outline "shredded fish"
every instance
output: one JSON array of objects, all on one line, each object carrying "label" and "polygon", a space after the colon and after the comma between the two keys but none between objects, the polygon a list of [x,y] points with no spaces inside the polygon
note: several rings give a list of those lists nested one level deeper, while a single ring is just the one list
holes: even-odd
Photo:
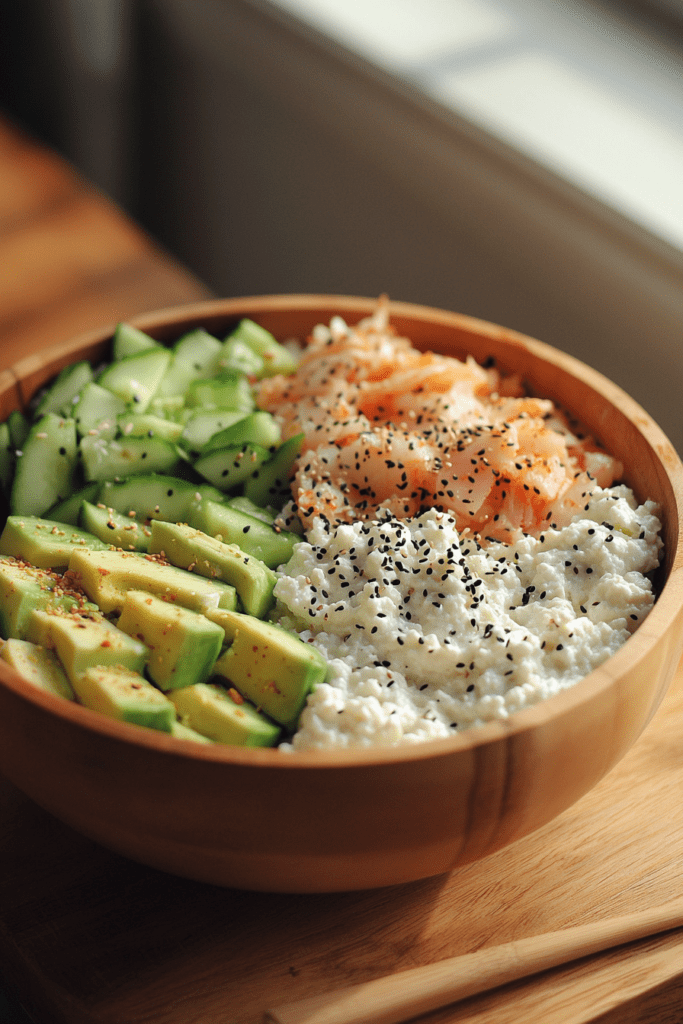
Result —
[{"label": "shredded fish", "polygon": [[350,327],[339,317],[315,328],[303,351],[296,374],[268,378],[260,383],[258,404],[279,418],[285,438],[302,432],[306,438],[292,481],[293,502],[306,530],[317,516],[336,523],[375,519],[382,509],[399,518],[411,518],[432,507],[454,516],[459,531],[468,530],[485,539],[513,542],[523,534],[566,525],[584,505],[594,486],[609,487],[622,475],[623,467],[587,436],[576,434],[567,417],[549,400],[526,396],[518,375],[503,376],[498,369],[414,348],[408,339],[397,336],[389,323],[387,301],[382,298],[374,315]]}]

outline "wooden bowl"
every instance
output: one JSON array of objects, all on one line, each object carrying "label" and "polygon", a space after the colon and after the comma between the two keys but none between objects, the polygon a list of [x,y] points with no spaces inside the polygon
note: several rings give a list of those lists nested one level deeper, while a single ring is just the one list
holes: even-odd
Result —
[{"label": "wooden bowl", "polygon": [[[641,500],[652,498],[662,506],[666,558],[660,572],[658,601],[645,622],[618,653],[574,687],[509,719],[442,740],[400,748],[283,754],[275,750],[205,747],[107,719],[82,707],[38,692],[0,662],[0,770],[35,802],[83,834],[124,855],[172,873],[225,886],[279,892],[325,892],[385,886],[440,874],[490,853],[537,829],[579,799],[621,758],[644,729],[662,699],[683,649],[683,467],[669,442],[649,416],[614,384],[573,358],[517,333],[460,315],[394,302],[390,309],[394,326],[419,346],[459,356],[494,357],[502,368],[520,370],[532,392],[552,398],[575,413],[626,467],[626,480]],[[132,322],[158,339],[169,341],[198,324],[221,337],[239,317],[250,316],[281,338],[303,335],[338,312],[351,323],[373,311],[374,300],[329,296],[278,296],[209,302],[140,316]],[[0,417],[4,418],[70,361],[108,357],[111,326],[24,361],[0,375]]]}]

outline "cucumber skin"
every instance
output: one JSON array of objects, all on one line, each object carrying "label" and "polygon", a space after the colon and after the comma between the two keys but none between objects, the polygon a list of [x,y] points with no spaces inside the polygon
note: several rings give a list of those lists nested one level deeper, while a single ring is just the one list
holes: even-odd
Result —
[{"label": "cucumber skin", "polygon": [[171,360],[171,352],[163,347],[149,349],[137,355],[133,355],[109,364],[98,378],[97,383],[111,391],[138,412],[144,412],[150,403]]},{"label": "cucumber skin", "polygon": [[71,495],[50,508],[45,514],[45,518],[68,525],[75,526],[80,526],[79,520],[83,501],[93,501],[100,486],[95,480],[76,491]]},{"label": "cucumber skin", "polygon": [[101,481],[156,472],[168,474],[172,474],[179,464],[181,457],[175,445],[160,438],[132,437],[109,441],[95,437],[84,438],[81,443],[81,450],[86,481]]},{"label": "cucumber skin", "polygon": [[158,475],[141,475],[120,481],[104,481],[97,496],[98,501],[120,513],[135,512],[139,522],[155,519],[170,521],[187,521],[192,503],[201,492],[192,482],[159,473]]},{"label": "cucumber skin", "polygon": [[227,492],[244,483],[262,463],[268,460],[270,454],[267,449],[259,445],[249,442],[244,444],[215,450],[197,460],[194,465],[196,471],[217,488]]},{"label": "cucumber skin", "polygon": [[254,469],[244,483],[244,496],[257,505],[264,507],[271,506],[281,509],[291,495],[289,481],[294,463],[303,449],[304,434],[298,434],[285,441],[270,458]]},{"label": "cucumber skin", "polygon": [[22,455],[18,457],[10,498],[11,514],[33,516],[41,516],[56,503],[68,497],[72,487],[72,481],[77,462],[77,442],[75,421],[48,413],[32,426],[24,443]]},{"label": "cucumber skin", "polygon": [[287,531],[276,532],[271,525],[228,504],[208,501],[191,517],[189,525],[211,536],[221,536],[224,543],[236,545],[248,555],[252,555],[272,569],[288,562],[292,555],[294,546],[303,539],[298,535]]},{"label": "cucumber skin", "polygon": [[90,365],[87,361],[81,361],[65,367],[52,382],[36,407],[33,415],[36,420],[49,412],[67,416],[71,415],[74,401],[83,389],[93,378],[93,372]]},{"label": "cucumber skin", "polygon": [[127,550],[147,552],[149,547],[150,531],[144,524],[138,523],[136,518],[125,515],[84,500],[81,504],[79,519],[79,526],[105,543]]}]

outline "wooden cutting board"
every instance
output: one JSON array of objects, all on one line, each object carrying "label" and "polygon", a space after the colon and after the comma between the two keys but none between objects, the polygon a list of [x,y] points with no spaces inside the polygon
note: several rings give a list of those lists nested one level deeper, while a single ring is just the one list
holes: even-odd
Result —
[{"label": "wooden cutting board", "polygon": [[[658,904],[680,893],[683,856],[683,665],[662,706],[633,750],[593,791],[548,826],[501,852],[449,875],[376,892],[304,896],[257,894],[220,889],[164,875],[113,855],[61,825],[5,782],[0,789],[0,955],[10,985],[42,1024],[257,1024],[267,1007],[508,940]],[[683,931],[616,950],[470,1000],[429,1017],[431,1024],[515,1024],[530,1020],[542,1024],[629,1024],[679,1024],[683,1017]]]}]

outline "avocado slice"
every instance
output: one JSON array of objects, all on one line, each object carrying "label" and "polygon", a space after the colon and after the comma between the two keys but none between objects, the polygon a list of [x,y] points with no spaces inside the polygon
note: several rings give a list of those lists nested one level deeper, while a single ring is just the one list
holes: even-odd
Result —
[{"label": "avocado slice", "polygon": [[147,668],[148,676],[164,691],[188,686],[208,680],[225,638],[223,629],[200,613],[175,605],[140,590],[129,590],[126,594],[118,624],[119,629],[144,643],[150,650]]},{"label": "avocado slice", "polygon": [[0,657],[20,674],[22,678],[43,691],[68,700],[73,700],[75,696],[74,691],[56,655],[48,649],[21,639],[12,638],[5,641],[0,650]]},{"label": "avocado slice", "polygon": [[259,559],[245,553],[235,545],[225,543],[185,524],[166,523],[156,519],[151,525],[150,553],[163,553],[173,565],[178,566],[213,580],[222,580],[234,587],[245,611],[260,618],[266,615],[274,603],[273,592],[276,580],[274,572]]},{"label": "avocado slice", "polygon": [[145,679],[140,673],[119,665],[97,665],[89,668],[74,680],[74,689],[80,703],[93,710],[115,719],[170,733],[176,718],[175,707],[159,690]]},{"label": "avocado slice", "polygon": [[289,561],[292,555],[295,544],[301,542],[302,537],[292,532],[284,530],[277,530],[262,519],[244,512],[234,505],[207,500],[196,509],[190,517],[190,525],[215,538],[220,538],[224,543],[238,545],[245,553],[253,555],[273,569]]},{"label": "avocado slice", "polygon": [[149,652],[145,645],[116,627],[99,613],[84,614],[66,613],[57,614],[39,609],[33,611],[28,626],[26,639],[55,651],[68,677],[72,684],[92,666],[103,665],[121,665],[139,673],[143,673]]},{"label": "avocado slice", "polygon": [[231,693],[221,686],[210,683],[201,683],[196,685],[173,691],[170,695],[182,723],[217,742],[248,747],[267,747],[276,745],[282,729],[235,692]]},{"label": "avocado slice", "polygon": [[[211,744],[215,741],[200,733],[189,726],[181,722],[176,719],[172,724],[171,735],[176,738],[204,744]],[[189,688],[185,688],[185,691],[178,691],[179,693],[186,692]]]},{"label": "avocado slice", "polygon": [[294,730],[309,693],[326,678],[327,662],[318,650],[295,635],[272,623],[257,619],[252,616],[230,613],[220,615],[220,620],[232,642],[227,651],[215,663],[214,672],[230,681],[238,690],[271,717],[289,730]]},{"label": "avocado slice", "polygon": [[151,534],[149,528],[137,522],[135,516],[125,515],[105,506],[100,503],[95,505],[85,499],[81,504],[81,511],[80,516],[83,527],[92,534],[104,542],[127,551],[147,551]]},{"label": "avocado slice", "polygon": [[37,608],[68,611],[75,608],[80,609],[84,607],[83,595],[70,591],[65,581],[60,577],[46,570],[42,570],[18,561],[5,559],[0,562],[0,633],[3,638],[26,639],[28,626],[33,610]]},{"label": "avocado slice", "polygon": [[145,591],[163,598],[167,606],[179,605],[200,612],[219,607],[235,609],[237,600],[235,588],[219,580],[208,580],[141,553],[115,550],[93,552],[83,549],[73,551],[69,564],[69,571],[72,577],[105,614],[122,611],[127,591],[132,589]]},{"label": "avocado slice", "polygon": [[8,555],[27,562],[34,566],[45,569],[63,569],[67,567],[73,551],[80,548],[87,548],[95,550],[105,550],[108,546],[91,534],[81,529],[52,520],[29,516],[9,516],[0,538],[0,555]]}]

